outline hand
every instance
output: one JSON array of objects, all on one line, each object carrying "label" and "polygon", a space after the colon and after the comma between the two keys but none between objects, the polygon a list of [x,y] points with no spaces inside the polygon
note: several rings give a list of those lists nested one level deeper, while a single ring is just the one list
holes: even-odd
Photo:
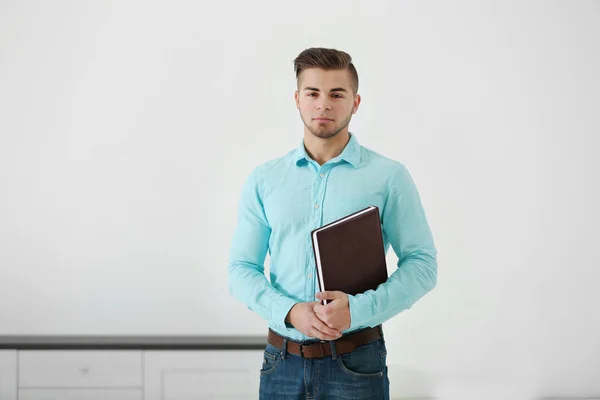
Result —
[{"label": "hand", "polygon": [[341,336],[341,332],[331,328],[318,318],[313,309],[319,302],[301,302],[294,305],[288,314],[286,321],[290,323],[299,331],[312,338],[317,338],[323,340],[333,340],[337,339]]},{"label": "hand", "polygon": [[323,305],[321,302],[317,302],[313,309],[318,318],[330,328],[334,329],[340,332],[349,328],[351,324],[351,320],[348,295],[340,291],[324,291],[316,294],[316,298],[320,300],[332,300],[327,305]]}]

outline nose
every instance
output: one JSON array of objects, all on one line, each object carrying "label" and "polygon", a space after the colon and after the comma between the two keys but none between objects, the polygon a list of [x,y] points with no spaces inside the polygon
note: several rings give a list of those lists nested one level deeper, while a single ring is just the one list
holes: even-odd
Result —
[{"label": "nose", "polygon": [[331,105],[327,102],[325,102],[321,104],[317,104],[317,108],[318,110],[322,110],[324,107],[327,110],[331,110]]}]

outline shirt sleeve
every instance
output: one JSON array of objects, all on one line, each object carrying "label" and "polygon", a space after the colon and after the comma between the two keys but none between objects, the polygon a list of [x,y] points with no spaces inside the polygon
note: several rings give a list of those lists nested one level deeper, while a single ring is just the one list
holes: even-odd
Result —
[{"label": "shirt sleeve", "polygon": [[237,225],[233,237],[230,253],[228,269],[229,279],[229,292],[249,309],[257,313],[272,324],[288,332],[291,325],[285,323],[285,319],[289,311],[297,301],[284,295],[273,287],[266,278],[264,271],[264,262],[268,249],[271,229],[266,218],[262,201],[261,201],[256,168],[247,179],[243,187],[238,209]]},{"label": "shirt sleeve", "polygon": [[402,164],[392,177],[388,186],[388,196],[382,212],[383,231],[398,258],[397,269],[389,276],[388,280],[376,289],[360,294],[348,296],[351,318],[350,330],[363,326],[376,326],[386,321],[404,310],[411,308],[413,304],[436,286],[437,280],[437,253],[431,231],[415,184],[407,169]]}]

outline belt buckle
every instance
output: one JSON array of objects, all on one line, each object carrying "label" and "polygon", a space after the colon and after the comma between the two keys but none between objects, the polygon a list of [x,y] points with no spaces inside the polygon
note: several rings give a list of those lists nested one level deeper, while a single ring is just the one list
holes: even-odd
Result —
[{"label": "belt buckle", "polygon": [[307,358],[304,355],[303,349],[304,345],[305,344],[300,343],[299,349],[300,353],[300,356],[303,358]]},{"label": "belt buckle", "polygon": [[[323,348],[323,343],[327,343],[325,341],[322,341],[311,344],[311,345],[318,344],[319,344],[318,349],[319,347],[320,353],[321,354],[317,357],[319,358],[321,358],[325,357],[324,346]],[[300,344],[300,354],[302,358],[307,358],[304,354],[303,349],[305,345],[304,344]],[[316,357],[310,357],[313,358],[318,358]]]}]

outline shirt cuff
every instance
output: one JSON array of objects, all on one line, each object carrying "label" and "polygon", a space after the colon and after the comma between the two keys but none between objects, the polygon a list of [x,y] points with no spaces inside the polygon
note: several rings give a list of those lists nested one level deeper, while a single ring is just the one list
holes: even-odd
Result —
[{"label": "shirt cuff", "polygon": [[351,325],[348,331],[354,330],[362,326],[366,325],[371,318],[372,314],[371,300],[370,296],[363,294],[358,294],[356,295],[348,295],[351,321]]},{"label": "shirt cuff", "polygon": [[291,298],[285,296],[281,296],[277,301],[273,303],[271,314],[271,320],[274,325],[287,331],[290,332],[293,327],[291,324],[285,322],[286,317],[291,309],[298,301]]}]

